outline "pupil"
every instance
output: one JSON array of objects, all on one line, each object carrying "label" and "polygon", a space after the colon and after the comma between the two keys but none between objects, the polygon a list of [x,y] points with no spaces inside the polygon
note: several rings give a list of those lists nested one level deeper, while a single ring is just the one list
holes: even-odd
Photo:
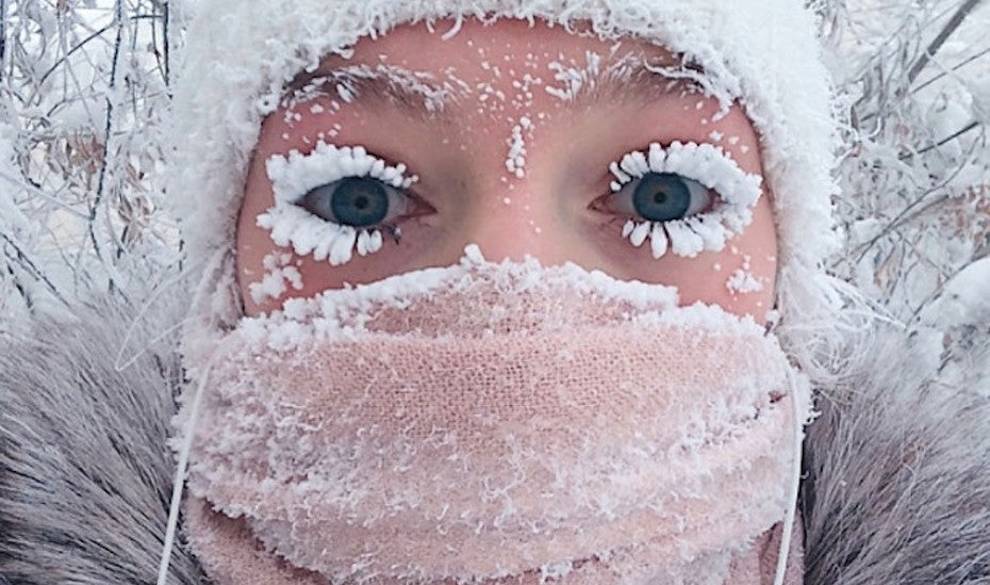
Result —
[{"label": "pupil", "polygon": [[682,219],[690,208],[691,200],[690,190],[684,179],[679,175],[671,173],[649,173],[643,176],[633,195],[633,201],[636,212],[646,220],[660,222]]}]

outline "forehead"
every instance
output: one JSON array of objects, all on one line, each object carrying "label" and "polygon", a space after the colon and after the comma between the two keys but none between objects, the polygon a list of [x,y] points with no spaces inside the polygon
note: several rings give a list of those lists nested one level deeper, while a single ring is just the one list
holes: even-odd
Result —
[{"label": "forehead", "polygon": [[560,26],[551,26],[544,21],[536,20],[531,23],[523,20],[505,19],[486,24],[470,17],[459,24],[451,20],[440,21],[431,25],[424,23],[398,26],[387,34],[376,39],[363,39],[354,47],[356,59],[369,59],[384,53],[401,63],[424,69],[451,66],[486,70],[499,66],[503,71],[509,66],[524,67],[527,62],[585,57],[586,51],[601,57],[637,52],[673,61],[672,54],[662,47],[630,37],[608,40],[601,38],[585,26],[576,26],[568,30]]},{"label": "forehead", "polygon": [[[574,27],[569,30],[540,21],[502,20],[486,24],[472,18],[460,23],[446,21],[401,25],[381,37],[361,39],[347,58],[335,55],[325,59],[316,71],[300,74],[288,86],[282,106],[288,106],[317,89],[336,93],[346,101],[355,93],[374,99],[388,96],[399,102],[415,102],[415,94],[428,98],[427,110],[436,110],[469,94],[477,97],[480,113],[494,113],[509,106],[532,105],[548,95],[572,104],[591,97],[652,97],[673,91],[671,80],[655,73],[692,68],[665,48],[636,38],[602,39],[585,27]],[[698,89],[688,75],[679,75],[681,91]]]}]

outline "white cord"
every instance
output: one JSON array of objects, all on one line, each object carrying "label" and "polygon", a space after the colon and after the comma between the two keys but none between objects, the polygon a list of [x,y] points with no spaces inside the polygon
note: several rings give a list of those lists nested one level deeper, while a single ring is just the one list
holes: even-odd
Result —
[{"label": "white cord", "polygon": [[789,370],[787,374],[790,383],[793,424],[793,440],[794,456],[792,473],[788,496],[790,504],[785,517],[779,552],[774,585],[783,585],[796,513],[797,503],[800,485],[803,441],[803,431],[799,408],[799,389],[795,379],[793,371]]},{"label": "white cord", "polygon": [[185,431],[172,491],[170,510],[158,576],[157,585],[165,585],[169,567],[174,542],[189,456],[192,446],[201,400],[216,354],[215,352],[205,366],[194,396],[189,419]]}]

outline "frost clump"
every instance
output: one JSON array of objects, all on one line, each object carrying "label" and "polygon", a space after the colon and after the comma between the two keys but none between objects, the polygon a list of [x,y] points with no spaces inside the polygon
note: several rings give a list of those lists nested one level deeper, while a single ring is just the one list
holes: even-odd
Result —
[{"label": "frost clump", "polygon": [[532,128],[532,123],[529,117],[523,116],[513,128],[511,137],[507,141],[509,148],[508,154],[505,163],[506,169],[517,178],[521,179],[525,177],[525,167],[526,161],[525,157],[527,153],[524,132],[531,132]]},{"label": "frost clump", "polygon": [[762,291],[764,287],[763,283],[758,280],[752,273],[744,269],[739,269],[732,274],[726,284],[727,288],[732,292],[737,293],[753,293]]},{"label": "frost clump", "polygon": [[286,253],[281,254],[273,253],[267,255],[263,261],[263,266],[267,272],[260,282],[253,283],[248,287],[252,299],[257,305],[270,298],[276,299],[282,296],[287,290],[287,283],[295,290],[301,290],[303,286],[302,277],[297,267],[289,265],[293,255]]}]

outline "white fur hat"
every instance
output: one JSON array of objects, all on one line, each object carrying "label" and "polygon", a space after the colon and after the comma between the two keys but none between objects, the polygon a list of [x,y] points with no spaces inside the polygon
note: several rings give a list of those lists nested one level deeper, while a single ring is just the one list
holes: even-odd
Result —
[{"label": "white fur hat", "polygon": [[194,262],[232,248],[247,168],[264,116],[275,110],[286,84],[304,69],[313,69],[329,54],[345,54],[361,38],[385,34],[396,25],[450,18],[458,24],[466,17],[540,20],[565,27],[584,21],[603,39],[632,35],[664,46],[705,70],[705,87],[725,105],[738,99],[760,136],[764,171],[773,195],[779,242],[778,306],[786,320],[820,303],[830,288],[820,276],[822,261],[835,247],[831,198],[838,190],[832,174],[835,163],[836,137],[832,87],[821,58],[815,15],[798,0],[255,0],[240,2],[202,0],[188,34],[185,62],[174,99],[173,143],[175,150],[168,192],[179,220],[189,259]]}]

